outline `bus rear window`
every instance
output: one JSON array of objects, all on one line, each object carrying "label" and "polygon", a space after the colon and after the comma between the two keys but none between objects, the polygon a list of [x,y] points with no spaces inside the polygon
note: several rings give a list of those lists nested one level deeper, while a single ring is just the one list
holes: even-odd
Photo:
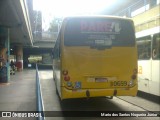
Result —
[{"label": "bus rear window", "polygon": [[67,46],[89,46],[93,47],[100,46],[106,47],[119,46],[134,46],[135,44],[135,35],[133,26],[131,22],[127,20],[116,19],[96,18],[69,18],[71,19],[67,19],[67,23],[65,28],[64,37],[64,45]]}]

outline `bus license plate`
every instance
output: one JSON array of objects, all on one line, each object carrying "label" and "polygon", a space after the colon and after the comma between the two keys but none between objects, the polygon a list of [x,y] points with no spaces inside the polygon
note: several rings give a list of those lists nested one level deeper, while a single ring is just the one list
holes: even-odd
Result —
[{"label": "bus license plate", "polygon": [[95,81],[98,82],[107,82],[107,78],[95,78]]},{"label": "bus license plate", "polygon": [[115,81],[110,84],[113,86],[127,86],[127,81]]}]

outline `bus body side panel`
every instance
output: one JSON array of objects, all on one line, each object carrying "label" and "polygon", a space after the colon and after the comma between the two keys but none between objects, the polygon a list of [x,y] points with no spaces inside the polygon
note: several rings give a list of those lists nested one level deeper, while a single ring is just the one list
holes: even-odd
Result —
[{"label": "bus body side panel", "polygon": [[160,74],[159,76],[160,70],[160,60],[154,60],[151,59],[147,60],[139,60],[138,63],[138,85],[139,83],[138,88],[138,90],[148,93],[155,95],[160,96],[160,90],[159,92],[160,84],[159,85],[160,78]]},{"label": "bus body side panel", "polygon": [[141,91],[147,92],[148,94],[149,90],[149,83],[151,80],[151,60],[139,60],[138,63],[138,82],[139,84],[138,89]]},{"label": "bus body side panel", "polygon": [[55,44],[53,51],[53,77],[55,81],[56,91],[61,99],[62,98],[61,85],[61,81],[62,83],[61,78],[61,58],[60,53],[61,55],[60,51],[61,52],[60,48],[62,47],[60,46],[61,40],[61,35],[60,37],[61,33],[60,35],[59,33],[58,38]]},{"label": "bus body side panel", "polygon": [[60,97],[61,97],[61,77],[60,73],[61,75],[60,68],[60,60],[55,60],[54,58],[53,63],[54,67],[53,68],[53,76],[55,81],[56,89]]},{"label": "bus body side panel", "polygon": [[160,80],[160,60],[152,60],[152,70],[151,68],[152,72],[152,81],[150,81],[149,86],[149,93],[151,93],[155,95],[160,96],[160,89],[159,91],[160,87],[160,82],[159,84]]}]

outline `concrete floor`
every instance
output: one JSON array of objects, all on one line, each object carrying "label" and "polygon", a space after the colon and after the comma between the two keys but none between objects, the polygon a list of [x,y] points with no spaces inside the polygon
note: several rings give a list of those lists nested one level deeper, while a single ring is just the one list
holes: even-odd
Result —
[{"label": "concrete floor", "polygon": [[7,84],[0,84],[0,111],[36,111],[36,76],[36,71],[34,70],[25,70],[21,72],[16,72],[16,74],[10,76],[10,82]]},{"label": "concrete floor", "polygon": [[[24,70],[21,72],[16,72],[16,74],[10,76],[10,82],[6,84],[0,84],[0,110],[1,112],[6,111],[36,111],[37,107],[36,100],[36,70],[31,69],[29,70]],[[37,120],[37,118],[31,118],[11,117],[13,118],[3,117],[5,118],[0,117],[0,120],[33,120]]]}]

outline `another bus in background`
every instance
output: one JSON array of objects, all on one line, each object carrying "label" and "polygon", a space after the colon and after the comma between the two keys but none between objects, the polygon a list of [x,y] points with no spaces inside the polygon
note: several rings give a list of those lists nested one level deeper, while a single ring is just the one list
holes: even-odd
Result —
[{"label": "another bus in background", "polygon": [[160,28],[159,26],[154,28],[153,28],[136,33],[137,42],[138,52],[138,90],[151,94],[158,96],[160,96]]}]

